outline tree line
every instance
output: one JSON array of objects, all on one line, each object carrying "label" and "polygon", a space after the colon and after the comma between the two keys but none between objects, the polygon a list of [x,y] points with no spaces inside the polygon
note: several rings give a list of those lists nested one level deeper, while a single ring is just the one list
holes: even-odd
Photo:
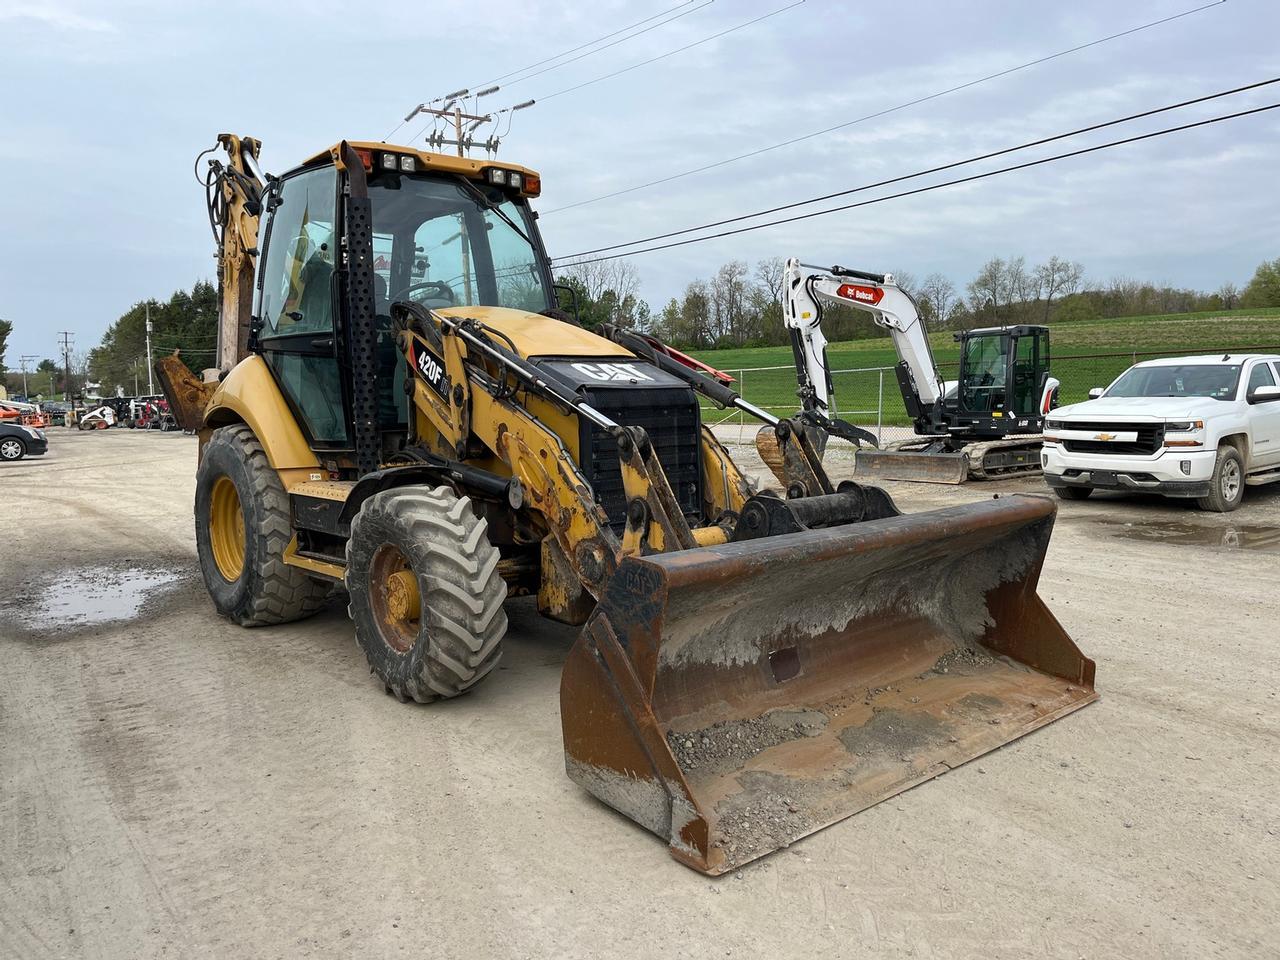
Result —
[{"label": "tree line", "polygon": [[[1055,256],[1035,265],[1020,257],[992,257],[962,289],[946,276],[936,272],[919,279],[908,271],[893,272],[896,282],[914,298],[928,327],[939,330],[1022,323],[1048,324],[1126,316],[1280,307],[1280,258],[1262,263],[1243,291],[1228,281],[1212,292],[1165,286],[1123,277],[1088,285],[1083,264]],[[679,348],[702,349],[782,345],[789,342],[781,310],[784,259],[768,258],[752,266],[741,260],[728,261],[709,278],[692,280],[681,294],[655,313],[639,295],[640,278],[634,266],[623,260],[570,266],[561,272],[559,280],[572,294],[561,296],[561,306],[570,311],[574,303],[585,327],[610,322],[650,332]],[[865,339],[883,335],[864,311],[828,305],[824,313],[824,332],[831,341]]]},{"label": "tree line", "polygon": [[[1243,290],[1228,282],[1211,292],[1157,285],[1129,278],[1115,278],[1092,286],[1086,283],[1083,265],[1054,256],[1040,264],[1028,265],[1023,257],[991,258],[961,290],[946,276],[934,272],[919,280],[907,271],[895,273],[896,281],[914,297],[927,324],[934,329],[961,329],[1008,323],[1060,323],[1125,316],[1280,307],[1280,257],[1261,263]],[[751,265],[736,259],[721,266],[710,278],[693,280],[656,313],[640,295],[640,277],[634,265],[624,260],[571,266],[559,274],[561,307],[589,328],[609,322],[652,333],[675,346],[690,349],[781,345],[789,342],[781,311],[784,260],[770,257]],[[109,327],[97,348],[72,353],[69,384],[60,358],[44,358],[28,369],[28,389],[32,395],[57,396],[82,392],[86,383],[98,384],[103,394],[146,392],[146,323],[149,310],[153,326],[152,355],[157,358],[180,348],[182,357],[195,372],[214,363],[216,345],[217,290],[210,282],[201,281],[162,300],[138,301]],[[829,307],[823,321],[829,341],[865,339],[882,335],[865,313],[852,308]],[[22,372],[6,365],[6,345],[14,323],[0,319],[0,374],[11,394],[22,392]]]}]

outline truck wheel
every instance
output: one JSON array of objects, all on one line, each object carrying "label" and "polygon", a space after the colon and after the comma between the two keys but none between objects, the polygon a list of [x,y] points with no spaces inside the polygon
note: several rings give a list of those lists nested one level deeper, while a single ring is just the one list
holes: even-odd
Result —
[{"label": "truck wheel", "polygon": [[353,522],[347,546],[346,584],[357,642],[385,689],[403,702],[409,699],[422,703],[461,695],[483,679],[499,662],[507,621],[503,606],[508,591],[498,570],[499,552],[487,539],[487,522],[475,515],[468,497],[459,498],[448,486],[433,488],[415,486],[384,491],[366,500]]},{"label": "truck wheel", "polygon": [[0,441],[0,460],[9,461],[16,461],[22,459],[26,453],[26,447],[24,443],[21,439],[14,437],[7,437]]},{"label": "truck wheel", "polygon": [[1056,494],[1060,499],[1076,501],[1087,499],[1093,493],[1093,488],[1089,487],[1073,487],[1060,487],[1054,488]]},{"label": "truck wheel", "polygon": [[1239,452],[1235,447],[1225,445],[1219,448],[1215,465],[1210,482],[1210,491],[1208,495],[1197,500],[1197,505],[1202,510],[1216,512],[1229,512],[1238,508],[1242,502],[1244,490],[1244,469],[1243,460]]},{"label": "truck wheel", "polygon": [[207,444],[197,471],[195,503],[196,545],[204,580],[218,612],[242,626],[251,627],[289,622],[309,616],[322,608],[330,584],[317,582],[300,569],[285,564],[282,554],[293,537],[288,496],[250,427],[238,424],[216,430]]}]

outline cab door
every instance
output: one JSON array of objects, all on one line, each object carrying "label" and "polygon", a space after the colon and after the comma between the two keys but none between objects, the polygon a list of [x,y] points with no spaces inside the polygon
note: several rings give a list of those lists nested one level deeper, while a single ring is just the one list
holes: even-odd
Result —
[{"label": "cab door", "polygon": [[1034,417],[1039,415],[1039,402],[1048,365],[1048,335],[1035,333],[1017,337],[1015,341],[1011,375],[1012,387],[1011,415],[1018,418]]},{"label": "cab door", "polygon": [[265,247],[258,276],[258,345],[313,449],[349,450],[351,438],[337,347],[339,313],[335,269],[340,241],[336,218],[337,176],[334,166],[330,165],[287,176],[270,202],[271,213],[264,234]]},{"label": "cab door", "polygon": [[[1249,469],[1280,466],[1280,400],[1247,404],[1247,415],[1250,422],[1252,438],[1252,453]],[[1245,400],[1258,387],[1280,385],[1274,366],[1266,361],[1256,361],[1246,380]]]}]

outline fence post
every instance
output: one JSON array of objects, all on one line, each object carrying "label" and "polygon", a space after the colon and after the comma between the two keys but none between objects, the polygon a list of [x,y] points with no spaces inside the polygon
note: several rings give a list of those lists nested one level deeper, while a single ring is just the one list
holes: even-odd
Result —
[{"label": "fence post", "polygon": [[883,375],[884,371],[882,367],[878,372],[879,380],[877,407],[877,444],[883,446],[882,431],[883,409]]},{"label": "fence post", "polygon": [[[739,444],[743,443],[743,432],[745,424],[745,413],[739,408],[739,435],[738,440]],[[740,396],[746,400],[745,373],[745,369],[739,371],[739,378]]]}]

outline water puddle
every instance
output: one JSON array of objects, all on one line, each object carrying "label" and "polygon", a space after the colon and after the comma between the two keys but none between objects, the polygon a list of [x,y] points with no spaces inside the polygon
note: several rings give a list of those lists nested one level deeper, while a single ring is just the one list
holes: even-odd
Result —
[{"label": "water puddle", "polygon": [[1229,523],[1219,526],[1212,526],[1180,522],[1154,521],[1128,522],[1098,517],[1090,521],[1108,529],[1108,533],[1125,539],[1181,545],[1206,546],[1280,553],[1280,527],[1259,525]]},{"label": "water puddle", "polygon": [[181,578],[179,573],[167,570],[116,569],[105,567],[90,567],[69,572],[67,576],[46,586],[38,595],[32,598],[22,617],[31,628],[59,628],[89,626],[132,619],[138,616],[144,604],[171,588]]}]

